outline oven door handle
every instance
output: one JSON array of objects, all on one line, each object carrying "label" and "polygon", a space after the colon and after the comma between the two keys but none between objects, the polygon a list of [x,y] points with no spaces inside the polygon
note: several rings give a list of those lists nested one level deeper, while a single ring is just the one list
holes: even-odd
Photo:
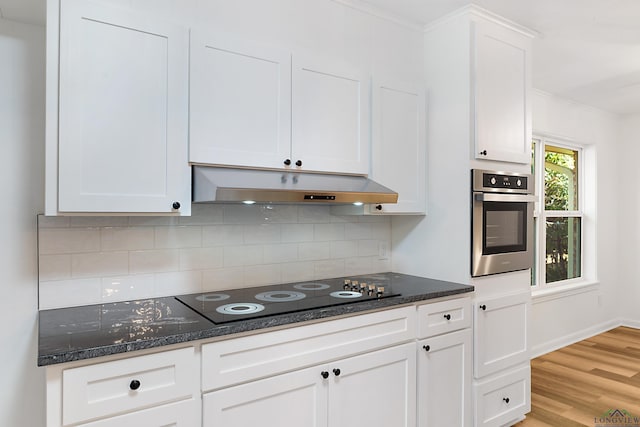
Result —
[{"label": "oven door handle", "polygon": [[474,200],[481,202],[536,202],[536,195],[511,194],[505,194],[483,193],[474,193]]}]

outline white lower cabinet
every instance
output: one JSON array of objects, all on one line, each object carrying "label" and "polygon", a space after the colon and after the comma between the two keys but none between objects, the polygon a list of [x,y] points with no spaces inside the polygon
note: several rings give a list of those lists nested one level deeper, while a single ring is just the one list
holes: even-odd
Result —
[{"label": "white lower cabinet", "polygon": [[359,427],[410,427],[415,425],[415,391],[416,384],[414,343],[409,343],[321,365],[263,379],[205,394],[203,398],[203,426],[210,427],[221,425],[230,426],[253,426],[266,424],[281,427]]},{"label": "white lower cabinet", "polygon": [[530,369],[529,364],[524,364],[515,369],[506,372],[486,380],[477,382],[474,387],[475,391],[475,400],[476,426],[489,427],[510,425],[524,417],[530,410]]},{"label": "white lower cabinet", "polygon": [[418,341],[418,385],[417,389],[418,409],[418,427],[425,427],[445,426],[450,427],[462,427],[471,425],[471,403],[470,396],[472,372],[471,367],[472,347],[471,328],[458,331]]}]

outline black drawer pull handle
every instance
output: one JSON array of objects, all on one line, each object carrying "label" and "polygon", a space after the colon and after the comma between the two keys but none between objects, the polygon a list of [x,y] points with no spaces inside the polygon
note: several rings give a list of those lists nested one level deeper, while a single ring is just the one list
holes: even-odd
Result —
[{"label": "black drawer pull handle", "polygon": [[133,390],[134,391],[139,389],[141,385],[140,381],[135,379],[131,381],[129,386],[131,390]]},{"label": "black drawer pull handle", "polygon": [[446,320],[450,320],[451,319],[451,315],[449,314],[445,314],[444,317]]},{"label": "black drawer pull handle", "polygon": [[503,398],[503,401],[508,404],[509,404],[510,400],[507,396],[506,398]]},{"label": "black drawer pull handle", "polygon": [[339,376],[341,373],[340,369],[336,368],[337,369],[333,369],[333,372],[335,376]]},{"label": "black drawer pull handle", "polygon": [[423,348],[425,351],[429,352],[430,350],[430,346],[428,345],[424,345]]},{"label": "black drawer pull handle", "polygon": [[478,307],[484,311],[486,311],[487,307],[487,306],[483,304],[484,305],[481,305]]},{"label": "black drawer pull handle", "polygon": [[322,378],[327,379],[329,376],[329,372],[325,371],[322,371],[321,374]]},{"label": "black drawer pull handle", "polygon": [[481,150],[479,154],[485,156],[487,155],[487,150],[483,150],[482,152]]}]

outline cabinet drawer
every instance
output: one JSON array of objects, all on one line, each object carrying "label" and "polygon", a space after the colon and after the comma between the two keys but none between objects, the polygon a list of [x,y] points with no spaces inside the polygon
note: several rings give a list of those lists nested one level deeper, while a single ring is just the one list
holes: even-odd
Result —
[{"label": "cabinet drawer", "polygon": [[85,424],[82,424],[78,427],[121,427],[125,426],[148,427],[200,427],[200,401],[195,399],[190,399],[183,401],[164,405],[128,414],[109,418]]},{"label": "cabinet drawer", "polygon": [[190,347],[176,350],[68,369],[62,372],[63,424],[67,425],[119,414],[177,400],[191,397],[197,381],[194,348]]},{"label": "cabinet drawer", "polygon": [[203,390],[211,390],[260,378],[324,362],[354,354],[365,352],[407,341],[415,337],[415,308],[412,306],[336,320],[207,344],[202,346],[202,382]]},{"label": "cabinet drawer", "polygon": [[467,328],[471,326],[471,303],[469,298],[460,298],[423,305],[418,307],[419,338],[424,338]]},{"label": "cabinet drawer", "polygon": [[490,380],[475,384],[475,397],[476,425],[485,427],[502,426],[509,422],[517,420],[530,411],[530,367],[527,365]]}]

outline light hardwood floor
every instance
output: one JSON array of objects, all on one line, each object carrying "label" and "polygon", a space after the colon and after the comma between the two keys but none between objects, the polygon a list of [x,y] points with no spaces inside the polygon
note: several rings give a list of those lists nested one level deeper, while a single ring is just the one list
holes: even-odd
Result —
[{"label": "light hardwood floor", "polygon": [[625,410],[632,415],[640,417],[640,330],[624,327],[620,327],[536,358],[531,361],[532,412],[527,415],[527,419],[517,424],[516,427],[528,427],[549,426],[553,427],[590,426],[596,425],[596,418],[613,409]]}]

